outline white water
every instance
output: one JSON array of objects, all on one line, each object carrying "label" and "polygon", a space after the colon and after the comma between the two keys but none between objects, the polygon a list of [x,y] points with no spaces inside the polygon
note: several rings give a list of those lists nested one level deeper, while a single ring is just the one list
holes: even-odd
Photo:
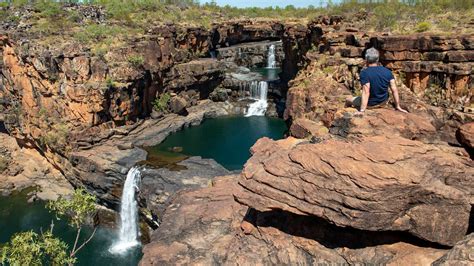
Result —
[{"label": "white water", "polygon": [[250,86],[251,99],[252,98],[256,100],[254,103],[250,104],[246,114],[245,116],[247,117],[252,116],[264,116],[267,109],[268,104],[267,101],[268,83],[265,81],[253,81]]},{"label": "white water", "polygon": [[140,170],[136,167],[132,167],[129,171],[126,178],[123,189],[121,202],[120,219],[120,233],[118,241],[108,250],[112,253],[122,253],[135,246],[139,245],[141,243],[138,240],[138,207],[137,202],[135,198],[136,188],[137,190],[140,180]]},{"label": "white water", "polygon": [[275,45],[271,44],[268,51],[267,62],[267,68],[275,68],[277,67],[276,63],[275,54]]}]

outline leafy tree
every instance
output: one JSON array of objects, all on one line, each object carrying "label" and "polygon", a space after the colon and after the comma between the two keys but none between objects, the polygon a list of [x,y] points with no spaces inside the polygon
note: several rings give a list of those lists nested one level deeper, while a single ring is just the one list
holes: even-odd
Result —
[{"label": "leafy tree", "polygon": [[38,233],[31,231],[16,233],[7,244],[0,249],[0,264],[8,263],[10,265],[41,265],[45,264],[52,265],[73,265],[76,261],[76,255],[93,237],[97,228],[94,229],[89,238],[80,244],[78,243],[81,232],[81,228],[90,220],[96,211],[95,196],[86,193],[84,189],[77,189],[70,198],[59,198],[58,200],[48,202],[47,207],[50,211],[55,211],[57,215],[67,217],[69,225],[77,229],[76,237],[72,249],[68,251],[69,247],[66,243],[54,236],[53,232],[54,224],[52,223],[49,229],[45,232]]},{"label": "leafy tree", "polygon": [[68,248],[67,244],[52,234],[53,226],[51,226],[50,230],[45,233],[40,234],[30,231],[18,233],[13,236],[10,242],[5,245],[1,250],[0,263],[7,263],[11,265],[43,265],[44,262],[52,265],[59,265],[72,264],[76,262],[76,257],[70,257],[67,253]]},{"label": "leafy tree", "polygon": [[78,242],[81,232],[81,228],[91,219],[93,215],[96,211],[95,196],[89,194],[83,189],[76,189],[71,199],[65,198],[60,197],[57,201],[51,201],[46,205],[50,210],[55,211],[58,215],[67,217],[69,224],[77,229],[75,241],[72,249],[70,252],[70,257],[74,258],[78,251],[82,249],[93,237],[98,227],[95,227],[89,238],[79,245],[78,246]]}]

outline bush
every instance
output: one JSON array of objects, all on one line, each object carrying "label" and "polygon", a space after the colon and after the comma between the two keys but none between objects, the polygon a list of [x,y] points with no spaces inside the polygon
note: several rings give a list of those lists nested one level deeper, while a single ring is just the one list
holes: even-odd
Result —
[{"label": "bush", "polygon": [[416,29],[414,29],[418,32],[423,32],[427,31],[431,28],[431,24],[428,22],[424,21],[422,22],[421,22],[416,25]]},{"label": "bush", "polygon": [[171,97],[170,93],[166,92],[162,94],[157,98],[156,98],[153,105],[155,110],[163,112],[167,109],[168,103]]},{"label": "bush", "polygon": [[47,18],[53,18],[61,15],[65,12],[61,9],[61,3],[53,1],[45,0],[40,0],[35,3],[35,8],[39,11],[41,16]]},{"label": "bush", "polygon": [[117,27],[108,25],[104,25],[92,24],[93,25],[89,25],[84,28],[79,32],[75,34],[75,38],[80,42],[84,43],[88,43],[94,41],[101,41],[109,37],[112,37],[120,33],[120,29]]},{"label": "bush", "polygon": [[69,128],[64,124],[56,124],[58,125],[54,125],[52,129],[44,135],[40,137],[40,143],[44,146],[46,146],[57,150],[61,150],[66,147],[67,142],[67,138],[69,134]]},{"label": "bush", "polygon": [[144,58],[140,55],[133,55],[128,57],[128,61],[131,65],[135,67],[139,67],[143,65],[144,61]]}]

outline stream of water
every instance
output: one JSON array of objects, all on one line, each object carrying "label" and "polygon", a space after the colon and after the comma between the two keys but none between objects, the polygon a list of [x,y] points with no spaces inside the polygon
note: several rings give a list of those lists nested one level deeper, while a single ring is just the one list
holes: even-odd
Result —
[{"label": "stream of water", "polygon": [[134,247],[140,245],[138,238],[139,231],[138,228],[138,207],[135,195],[139,185],[140,179],[140,171],[138,167],[132,167],[129,171],[126,178],[123,189],[121,201],[120,220],[120,230],[118,240],[110,249],[110,252],[121,254]]},{"label": "stream of water", "polygon": [[269,48],[267,58],[267,68],[271,68],[272,69],[277,67],[277,65],[275,53],[275,46],[273,43]]},{"label": "stream of water", "polygon": [[256,101],[250,104],[247,111],[245,116],[247,117],[254,116],[264,116],[266,112],[268,105],[267,99],[268,87],[268,83],[265,81],[255,81],[251,83],[250,90],[251,98],[255,100],[257,100]]}]

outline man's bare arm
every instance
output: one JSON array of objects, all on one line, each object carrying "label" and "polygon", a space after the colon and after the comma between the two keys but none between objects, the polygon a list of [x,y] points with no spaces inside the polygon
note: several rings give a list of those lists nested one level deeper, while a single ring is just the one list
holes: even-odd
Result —
[{"label": "man's bare arm", "polygon": [[399,111],[407,113],[407,111],[401,108],[400,103],[399,95],[397,85],[396,87],[396,83],[394,79],[393,79],[391,80],[390,81],[390,87],[395,103],[395,108]]},{"label": "man's bare arm", "polygon": [[361,104],[360,111],[363,112],[365,111],[367,107],[370,94],[370,83],[367,83],[362,86],[362,91]]}]

